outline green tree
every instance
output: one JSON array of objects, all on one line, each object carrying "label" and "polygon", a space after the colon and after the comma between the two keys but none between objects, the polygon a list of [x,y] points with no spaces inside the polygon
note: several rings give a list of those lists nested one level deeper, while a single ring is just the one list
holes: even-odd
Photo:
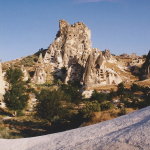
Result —
[{"label": "green tree", "polygon": [[9,83],[9,88],[6,92],[4,96],[4,102],[5,102],[8,109],[10,110],[14,110],[15,112],[15,116],[17,115],[17,111],[21,111],[22,110],[27,106],[27,101],[28,103],[29,96],[26,92],[26,89],[24,83],[26,83],[22,81],[23,74],[21,70],[22,69],[16,69],[18,68],[14,69],[10,68],[10,69],[6,71],[6,78]]},{"label": "green tree", "polygon": [[65,101],[66,99],[66,97],[63,91],[59,90],[55,90],[51,91],[47,90],[42,90],[40,94],[37,95],[37,100],[38,98],[39,102],[36,107],[37,112],[37,116],[43,119],[50,121],[52,121],[55,116],[56,118],[56,116],[60,118],[63,118],[65,114],[65,112],[61,104],[61,101]]},{"label": "green tree", "polygon": [[69,79],[69,83],[70,83],[68,86],[64,84],[61,85],[60,89],[63,90],[68,98],[67,100],[70,101],[78,106],[79,106],[80,102],[81,102],[83,97],[81,92],[79,92],[78,87],[79,86],[73,86],[69,85],[72,84],[72,83]]},{"label": "green tree", "polygon": [[69,93],[71,98],[71,102],[77,105],[78,107],[81,102],[82,100],[82,96],[83,97],[81,92],[79,92],[77,88],[73,87],[69,87],[68,92]]},{"label": "green tree", "polygon": [[114,89],[111,88],[111,90],[107,97],[109,100],[113,100],[113,98],[117,96],[116,91],[115,93]]},{"label": "green tree", "polygon": [[131,86],[131,90],[133,93],[139,91],[139,86],[138,85],[133,83]]},{"label": "green tree", "polygon": [[117,94],[120,95],[121,95],[121,98],[124,94],[125,88],[123,87],[125,87],[123,82],[122,82],[119,84],[118,84],[117,88],[118,86]]},{"label": "green tree", "polygon": [[5,74],[6,79],[9,83],[11,85],[18,83],[21,83],[22,81],[23,73],[20,68],[17,68],[13,69],[12,67],[6,71],[6,76]]}]

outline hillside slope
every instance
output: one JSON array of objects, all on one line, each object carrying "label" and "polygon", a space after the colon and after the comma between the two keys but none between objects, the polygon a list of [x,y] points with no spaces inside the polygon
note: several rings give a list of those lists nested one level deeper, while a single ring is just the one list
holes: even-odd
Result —
[{"label": "hillside slope", "polygon": [[142,150],[142,149],[146,150],[150,149],[150,106],[145,108],[137,111],[117,118],[107,121],[93,125],[72,130],[54,134],[37,137],[21,139],[17,139],[11,140],[1,139],[0,142],[0,149],[14,150],[21,150],[19,149],[26,150],[32,150],[39,149],[37,150],[59,149],[63,149],[67,150],[74,149],[78,150],[81,149],[88,149],[97,150],[95,149],[107,150],[109,149],[114,150],[118,149],[125,150]]}]

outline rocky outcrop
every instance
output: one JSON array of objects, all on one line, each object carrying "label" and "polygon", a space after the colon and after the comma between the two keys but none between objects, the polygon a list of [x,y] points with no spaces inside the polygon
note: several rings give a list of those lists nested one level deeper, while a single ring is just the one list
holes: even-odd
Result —
[{"label": "rocky outcrop", "polygon": [[37,84],[42,84],[46,82],[46,74],[43,66],[37,66],[33,77],[32,81]]},{"label": "rocky outcrop", "polygon": [[23,64],[21,68],[21,69],[23,73],[24,77],[23,75],[23,81],[27,81],[28,79],[28,75],[27,71],[24,66]]},{"label": "rocky outcrop", "polygon": [[65,78],[65,83],[68,83],[66,82],[70,80],[73,81],[77,80],[80,81],[82,77],[82,75],[83,69],[81,65],[79,64],[73,64],[75,65],[71,65],[68,70]]},{"label": "rocky outcrop", "polygon": [[102,52],[104,57],[108,60],[112,59],[111,58],[110,50],[106,50]]},{"label": "rocky outcrop", "polygon": [[43,63],[42,53],[40,53],[37,63]]},{"label": "rocky outcrop", "polygon": [[77,60],[81,66],[84,66],[88,57],[88,56],[91,52],[92,51],[90,37],[91,39],[91,32],[84,24],[84,23],[79,22],[70,26],[65,20],[60,20],[59,25],[60,30],[58,32],[54,41],[49,47],[46,53],[44,58],[44,62],[49,63],[55,63],[55,66],[60,67],[64,66],[69,67]]},{"label": "rocky outcrop", "polygon": [[2,69],[1,60],[0,63],[0,100],[2,100],[3,96],[3,95],[5,92],[4,86],[4,82],[2,74]]},{"label": "rocky outcrop", "polygon": [[108,68],[105,67],[105,62],[107,61],[108,57],[104,57],[104,53],[100,54],[95,62],[94,63],[94,59],[93,55],[90,55],[87,61],[85,69],[83,76],[83,83],[88,84],[86,85],[91,84],[118,84],[123,81],[122,80],[118,74],[114,71],[112,69]]},{"label": "rocky outcrop", "polygon": [[[109,50],[101,51],[100,52],[98,48],[92,48],[90,39],[91,37],[91,32],[90,30],[84,23],[80,22],[74,24],[70,26],[65,20],[60,20],[59,23],[59,30],[54,41],[53,42],[49,47],[45,54],[44,58],[42,58],[42,54],[40,54],[38,61],[38,63],[47,64],[52,64],[53,68],[55,68],[56,74],[59,76],[63,76],[62,78],[66,84],[68,80],[78,80],[84,84],[99,84],[103,83],[108,84],[116,84],[121,82],[120,78],[118,77],[119,75],[112,70],[113,71],[108,70],[105,66],[105,62],[111,60],[112,57]],[[66,67],[67,71],[65,75],[61,71],[61,67]]]}]

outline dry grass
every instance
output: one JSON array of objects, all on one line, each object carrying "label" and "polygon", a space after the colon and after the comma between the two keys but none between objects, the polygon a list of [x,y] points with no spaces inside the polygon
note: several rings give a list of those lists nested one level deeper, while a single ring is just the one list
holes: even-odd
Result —
[{"label": "dry grass", "polygon": [[[98,112],[94,112],[92,116],[89,120],[89,121],[83,124],[83,126],[86,126],[94,124],[105,121],[110,120],[114,118],[119,117],[120,109],[116,109],[114,108],[106,111]],[[127,112],[127,113],[131,113],[137,110],[134,109],[132,108],[126,108]]]},{"label": "dry grass", "polygon": [[99,86],[94,87],[92,88],[98,91],[101,90],[111,91],[111,89],[114,89],[115,92],[117,89],[117,85],[101,85]]},{"label": "dry grass", "polygon": [[150,79],[145,80],[136,82],[136,84],[140,85],[140,86],[144,85],[145,86],[150,86]]}]

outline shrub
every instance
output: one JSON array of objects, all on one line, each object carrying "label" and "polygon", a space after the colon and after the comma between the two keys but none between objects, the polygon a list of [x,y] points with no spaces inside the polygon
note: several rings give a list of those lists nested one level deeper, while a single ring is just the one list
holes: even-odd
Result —
[{"label": "shrub", "polygon": [[78,87],[77,86],[73,87],[74,86],[68,86],[64,84],[62,84],[60,88],[62,90],[63,90],[68,98],[67,100],[72,102],[73,103],[77,105],[79,105],[79,104],[82,100],[83,97],[81,92],[78,91]]},{"label": "shrub", "polygon": [[125,107],[122,107],[120,110],[119,116],[120,114],[120,116],[123,115],[127,114],[127,111]]},{"label": "shrub", "polygon": [[105,101],[101,103],[100,106],[102,111],[110,109],[114,106],[113,105],[111,102],[107,102]]},{"label": "shrub", "polygon": [[90,117],[93,113],[94,112],[99,112],[101,110],[100,103],[99,105],[98,101],[94,100],[96,101],[86,102],[85,103],[86,105],[81,111],[84,117],[85,118],[86,118]]},{"label": "shrub", "polygon": [[20,65],[29,66],[33,66],[35,63],[36,61],[37,63],[38,57],[37,55],[30,55],[24,58],[20,61]]},{"label": "shrub", "polygon": [[131,90],[133,93],[139,91],[139,86],[138,85],[133,83],[131,86]]},{"label": "shrub", "polygon": [[149,91],[150,93],[150,89],[147,85],[146,87],[142,86],[141,85],[140,90],[146,95],[148,95]]},{"label": "shrub", "polygon": [[107,95],[104,93],[99,93],[95,90],[94,90],[90,99],[91,101],[96,100],[100,103],[101,103],[107,100]]}]

